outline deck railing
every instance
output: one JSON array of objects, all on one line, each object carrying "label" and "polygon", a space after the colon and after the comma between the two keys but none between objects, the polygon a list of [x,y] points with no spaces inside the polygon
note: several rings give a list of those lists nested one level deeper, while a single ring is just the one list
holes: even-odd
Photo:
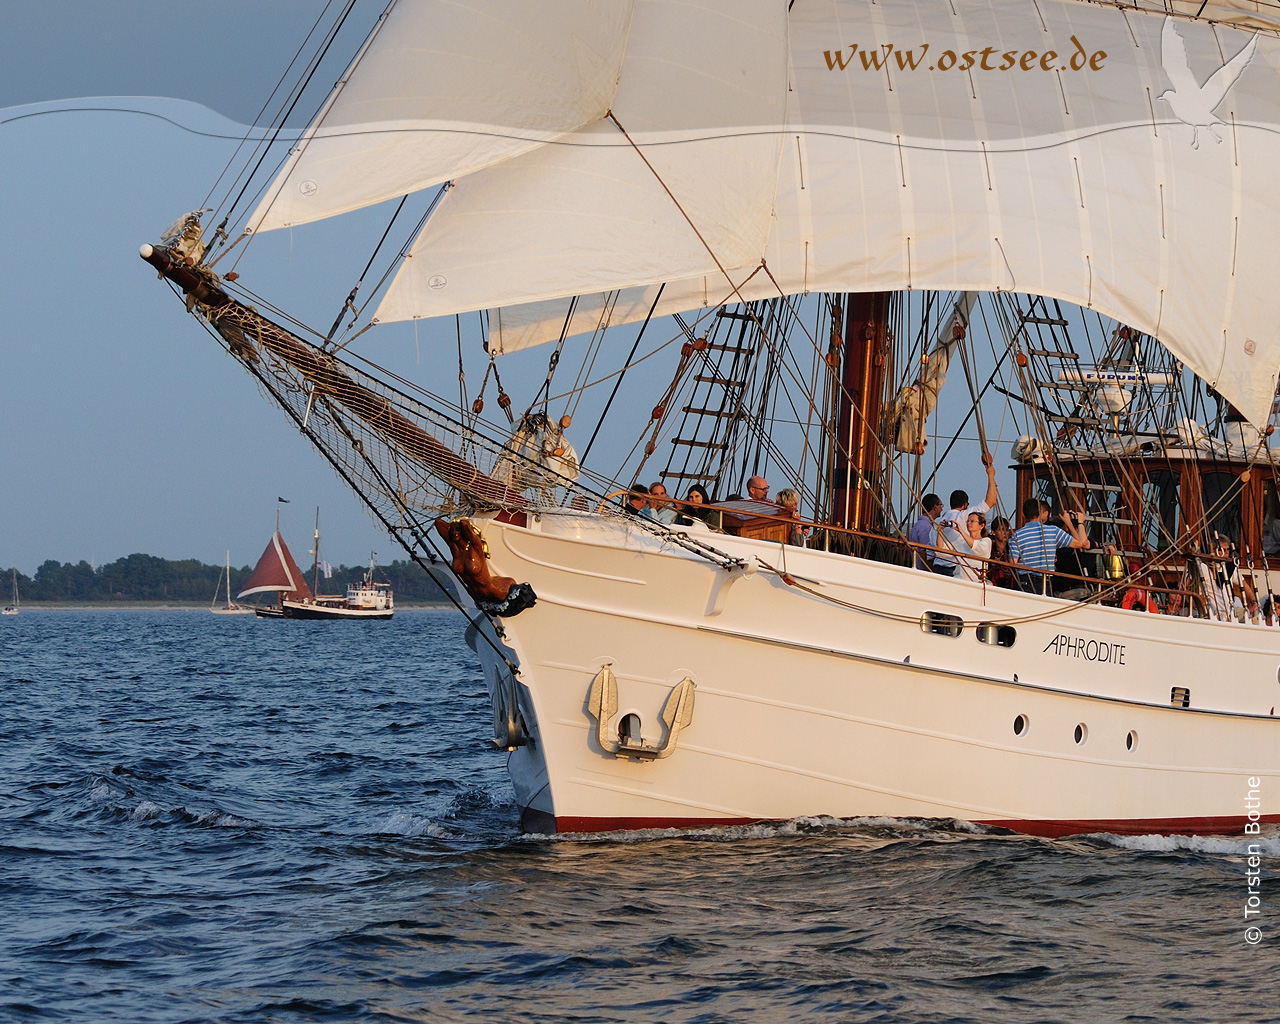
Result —
[{"label": "deck railing", "polygon": [[[890,536],[778,513],[761,512],[715,503],[697,505],[680,499],[666,498],[662,502],[687,515],[686,509],[707,510],[772,521],[822,532],[825,537],[844,537],[848,539],[834,546],[809,544],[805,546],[882,561],[891,561],[857,549],[885,548],[902,552],[904,558],[896,564],[915,565],[917,553],[943,554],[950,559],[980,568],[985,581],[989,564],[1013,570],[1018,591],[1054,596],[1054,581],[1068,581],[1076,585],[1072,589],[1089,588],[1092,600],[1104,602],[1113,597],[1117,604],[1126,590],[1133,589],[1167,595],[1180,595],[1183,601],[1199,606],[1202,617],[1210,618],[1208,603],[1202,593],[1181,588],[1162,586],[1143,579],[1150,568],[1120,577],[1106,579],[1026,566],[1016,562],[988,558],[949,546],[921,544],[900,536]],[[634,497],[652,500],[648,493],[620,490],[609,493],[599,507],[599,511],[617,511],[610,501]],[[1228,561],[1217,556],[1194,553],[1185,556],[1215,562]],[[1040,586],[1022,586],[1022,576],[1040,579]],[[1083,549],[1103,554],[1102,549]]]}]

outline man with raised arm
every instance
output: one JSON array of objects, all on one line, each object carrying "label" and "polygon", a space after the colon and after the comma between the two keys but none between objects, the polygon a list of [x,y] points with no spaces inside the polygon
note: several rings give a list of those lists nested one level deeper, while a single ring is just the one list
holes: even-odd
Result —
[{"label": "man with raised arm", "polygon": [[[951,509],[937,518],[935,525],[938,531],[937,547],[968,550],[964,537],[967,532],[964,525],[970,512],[988,513],[994,508],[998,500],[998,489],[995,476],[994,461],[990,455],[984,452],[983,461],[988,479],[987,491],[983,501],[970,506],[967,492],[960,490],[953,491],[950,496]],[[955,557],[949,553],[937,552],[933,562],[934,572],[946,575],[956,575],[957,563]]]}]

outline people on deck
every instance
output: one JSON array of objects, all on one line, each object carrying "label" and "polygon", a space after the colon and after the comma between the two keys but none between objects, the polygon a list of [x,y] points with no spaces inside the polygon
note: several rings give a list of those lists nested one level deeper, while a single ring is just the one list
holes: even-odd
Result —
[{"label": "people on deck", "polygon": [[934,551],[929,549],[937,545],[935,523],[944,510],[941,498],[932,492],[921,498],[921,516],[909,531],[908,538],[911,544],[923,546],[914,548],[914,565],[917,570],[934,571]]},{"label": "people on deck", "polygon": [[[777,493],[775,502],[779,505],[781,515],[796,520],[801,519],[798,507],[798,494],[794,489],[784,488]],[[793,546],[804,546],[809,529],[797,522],[791,526],[787,543]]]},{"label": "people on deck", "polygon": [[1019,563],[1018,576],[1025,589],[1041,593],[1049,592],[1049,574],[1054,570],[1057,551],[1062,548],[1081,549],[1089,547],[1091,543],[1081,524],[1064,513],[1061,521],[1070,531],[1048,523],[1050,505],[1035,498],[1028,498],[1023,504],[1022,511],[1026,521],[1013,535],[1010,542],[1010,550],[1015,561]]},{"label": "people on deck", "polygon": [[1162,612],[1154,598],[1142,585],[1139,576],[1142,567],[1136,562],[1129,562],[1128,571],[1131,581],[1131,586],[1125,591],[1120,604],[1121,608],[1127,610],[1145,611],[1158,614]]},{"label": "people on deck", "polygon": [[[989,513],[998,501],[998,491],[994,463],[986,460],[985,468],[988,479],[987,491],[983,501],[970,505],[967,492],[957,489],[950,494],[951,509],[938,518],[939,535],[937,547],[960,549],[961,545],[968,545],[965,539],[967,518],[970,512],[977,511],[985,515]],[[946,575],[957,575],[957,559],[946,551],[935,553],[934,571]]]},{"label": "people on deck", "polygon": [[660,481],[649,485],[648,491],[650,495],[649,508],[654,520],[664,525],[671,525],[675,522],[677,514],[674,502],[670,499],[664,484]]},{"label": "people on deck", "polygon": [[711,503],[709,494],[701,484],[695,484],[689,490],[677,513],[675,521],[676,525],[691,525],[696,520],[712,527],[712,520],[716,515],[713,509],[708,507]]},{"label": "people on deck", "polygon": [[[1082,549],[1072,545],[1058,550],[1055,557],[1055,574],[1051,589],[1056,596],[1069,600],[1087,600],[1094,592],[1095,584],[1086,581],[1096,577],[1096,558],[1091,555],[1086,556]],[[1059,518],[1073,534],[1076,528],[1084,532],[1088,542],[1085,547],[1092,547],[1092,542],[1088,537],[1084,518],[1077,510],[1067,510]]]},{"label": "people on deck", "polygon": [[760,501],[768,501],[769,487],[767,480],[763,477],[757,475],[750,478],[747,483],[747,488],[748,496],[751,500]]},{"label": "people on deck", "polygon": [[626,514],[648,520],[653,520],[653,514],[649,507],[649,491],[646,486],[638,483],[633,485],[626,498],[623,509]]},{"label": "people on deck", "polygon": [[1207,607],[1211,617],[1224,621],[1244,621],[1247,613],[1249,617],[1256,618],[1259,611],[1257,598],[1251,581],[1241,574],[1239,564],[1230,539],[1221,533],[1214,535],[1213,558],[1199,560],[1200,571]]},{"label": "people on deck", "polygon": [[994,586],[1009,589],[1017,589],[1018,585],[1016,573],[1012,563],[1014,559],[1010,547],[1010,542],[1013,532],[1010,522],[1005,517],[997,517],[990,522],[990,530],[992,542],[990,557],[992,561],[987,567],[987,582]]},{"label": "people on deck", "polygon": [[981,583],[985,579],[986,565],[985,559],[990,558],[993,545],[992,538],[988,535],[986,516],[983,512],[971,511],[966,520],[967,535],[964,539],[971,557],[959,555],[957,577]]}]

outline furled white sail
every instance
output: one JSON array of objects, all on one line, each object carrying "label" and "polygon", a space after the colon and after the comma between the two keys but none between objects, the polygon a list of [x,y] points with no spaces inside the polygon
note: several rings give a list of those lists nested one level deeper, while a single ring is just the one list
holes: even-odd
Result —
[{"label": "furled white sail", "polygon": [[961,295],[957,301],[950,321],[937,338],[914,382],[901,387],[892,404],[886,410],[894,446],[901,452],[923,453],[928,444],[928,419],[937,405],[939,394],[945,385],[952,356],[963,338],[968,327],[973,305],[977,297],[975,293],[969,292]]},{"label": "furled white sail", "polygon": [[691,0],[676,5],[658,0],[637,0],[619,85],[610,115],[556,142],[459,180],[413,246],[411,256],[382,301],[376,319],[396,320],[470,310],[498,303],[535,301],[603,287],[623,287],[704,273],[758,259],[768,239],[787,101],[786,7],[775,0]]},{"label": "furled white sail", "polygon": [[[620,242],[615,216],[631,186],[580,191],[584,178],[565,174],[560,206],[506,203],[486,172],[464,180],[426,232],[406,275],[446,285],[393,289],[378,316],[387,319],[475,308],[487,294],[499,349],[507,351],[560,336],[568,303],[555,297],[582,294],[572,329],[594,329],[611,291],[611,323],[642,318],[665,279],[657,314],[708,306],[734,297],[757,298],[819,290],[1013,290],[1055,297],[1101,311],[1156,337],[1258,424],[1269,416],[1280,359],[1280,274],[1271,253],[1280,231],[1280,198],[1272,184],[1280,159],[1280,39],[1234,28],[1072,0],[975,0],[955,9],[945,0],[890,5],[841,0],[796,0],[789,21],[790,88],[776,195],[742,194],[737,214],[748,221],[767,207],[772,232],[753,258],[721,258],[738,290],[714,268],[688,273],[655,223],[671,224],[670,211],[654,207]],[[537,152],[494,170],[519,194],[552,195],[563,168]],[[512,179],[523,162],[540,175],[519,190]]]},{"label": "furled white sail", "polygon": [[543,0],[537,4],[499,0],[399,0],[390,7],[364,49],[336,87],[322,113],[293,152],[248,223],[249,230],[261,231],[317,220],[437,184],[540,146],[601,116],[613,101],[632,12],[632,0]]}]

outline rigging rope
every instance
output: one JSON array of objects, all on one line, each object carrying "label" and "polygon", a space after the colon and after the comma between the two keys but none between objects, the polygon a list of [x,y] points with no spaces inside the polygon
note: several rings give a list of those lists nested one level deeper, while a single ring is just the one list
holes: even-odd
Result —
[{"label": "rigging rope", "polygon": [[628,357],[621,370],[617,372],[617,376],[614,387],[608,399],[579,462],[584,464],[616,396],[626,372],[631,365],[641,340],[652,318],[665,287],[664,282],[659,288],[652,304],[639,330]]},{"label": "rigging rope", "polygon": [[[336,0],[326,0],[325,5],[257,113],[250,126],[250,130],[259,123],[273,99],[289,77],[292,70],[319,26],[326,18],[331,7]],[[200,206],[205,207],[211,200],[220,183],[237,160],[240,153],[250,136],[246,134],[239,141],[236,148],[211,186]],[[219,204],[219,208],[226,202],[231,190],[244,172],[243,167],[230,185],[227,192]],[[224,241],[226,237],[225,227],[230,217],[230,212],[216,230]],[[262,145],[264,137],[258,139],[257,145]],[[272,123],[277,119],[273,116]],[[288,95],[292,95],[292,88]]]},{"label": "rigging rope", "polygon": [[326,341],[331,342],[348,308],[353,316],[352,323],[348,326],[349,330],[359,315],[354,303],[355,298],[362,284],[366,275],[376,259],[379,252],[408,198],[408,193],[402,197],[363,271],[352,288],[326,336]]},{"label": "rigging rope", "polygon": [[[316,73],[355,5],[355,0],[347,0],[346,6],[338,20],[328,33],[304,78],[293,91],[293,98],[286,109],[279,115],[274,129],[268,140],[259,143],[255,150],[261,148],[261,153],[253,167],[244,177],[244,184],[224,216],[224,224],[231,219],[266,157],[278,140],[290,116],[303,97],[309,84]],[[370,36],[378,31],[385,22],[385,12]],[[255,195],[259,195],[267,188],[265,183]]]}]

